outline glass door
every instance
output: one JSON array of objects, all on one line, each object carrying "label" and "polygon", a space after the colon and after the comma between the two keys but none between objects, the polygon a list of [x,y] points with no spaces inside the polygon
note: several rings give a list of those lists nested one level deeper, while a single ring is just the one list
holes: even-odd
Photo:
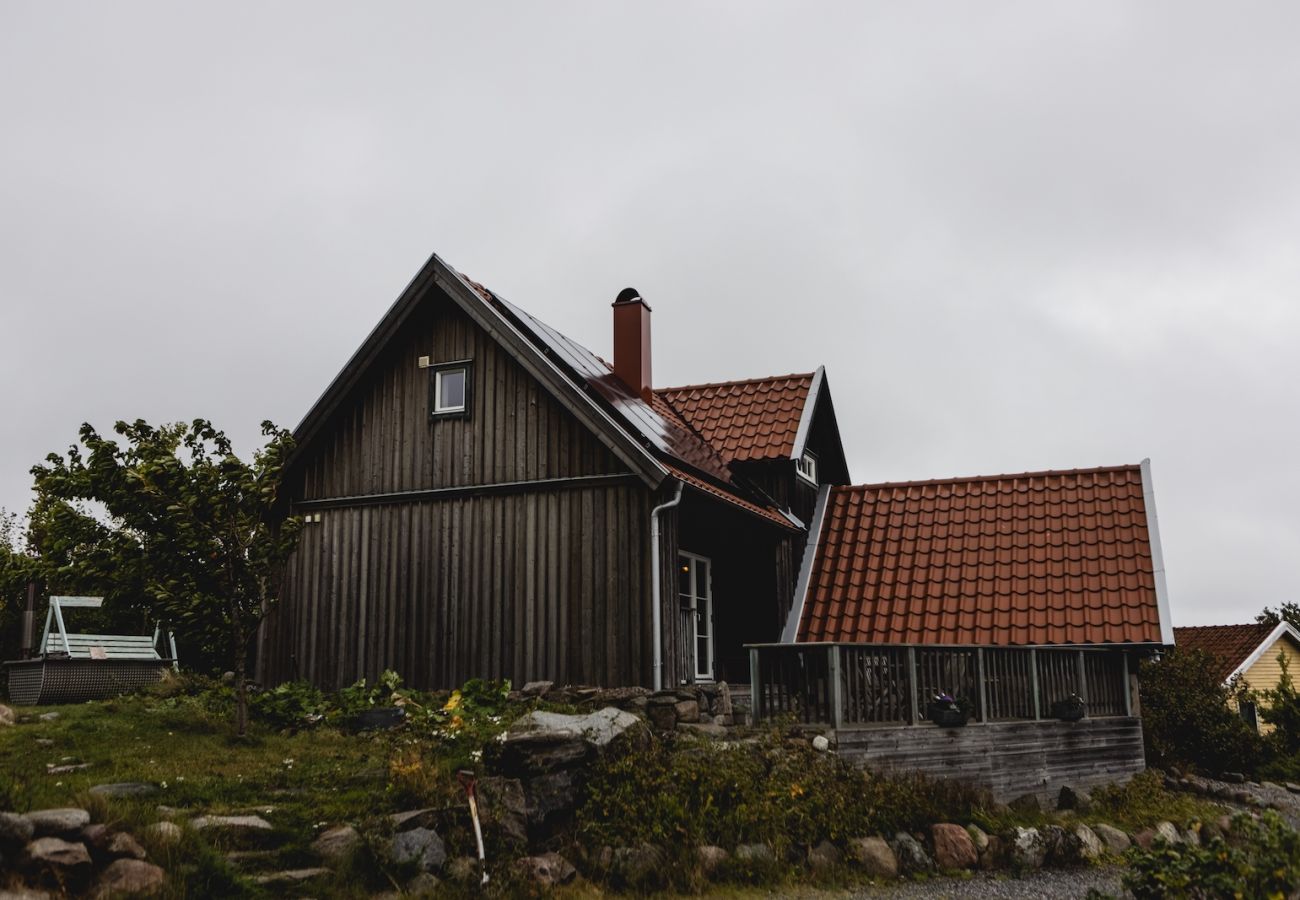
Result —
[{"label": "glass door", "polygon": [[711,562],[708,558],[685,552],[679,554],[680,560],[679,593],[683,625],[682,641],[689,644],[684,648],[687,664],[685,674],[692,674],[696,681],[708,681],[713,679],[714,657],[714,636],[711,576]]}]

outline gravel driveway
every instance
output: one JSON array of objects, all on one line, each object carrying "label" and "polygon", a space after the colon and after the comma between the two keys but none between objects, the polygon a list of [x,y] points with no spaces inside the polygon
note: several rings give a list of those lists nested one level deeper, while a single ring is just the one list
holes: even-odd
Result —
[{"label": "gravel driveway", "polygon": [[1072,900],[1086,897],[1091,888],[1115,897],[1122,896],[1121,879],[1123,870],[1116,867],[1066,870],[1043,870],[1018,878],[980,874],[968,879],[934,879],[924,882],[912,882],[862,889],[848,896],[865,900],[914,900],[1001,900],[1005,898],[1042,898],[1046,900]]}]

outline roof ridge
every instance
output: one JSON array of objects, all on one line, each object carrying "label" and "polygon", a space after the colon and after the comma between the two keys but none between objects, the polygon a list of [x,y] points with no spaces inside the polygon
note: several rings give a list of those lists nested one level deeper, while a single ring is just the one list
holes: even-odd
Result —
[{"label": "roof ridge", "polygon": [[714,382],[709,382],[657,388],[653,389],[656,394],[706,388],[712,388],[795,379],[810,379],[815,376],[815,372],[807,372],[805,373],[793,373]]},{"label": "roof ridge", "polygon": [[1255,622],[1251,623],[1233,623],[1221,625],[1179,626],[1175,626],[1175,631],[1220,629],[1239,629],[1244,628],[1273,630],[1277,627],[1276,624]]},{"label": "roof ridge", "polygon": [[997,481],[1002,480],[1066,475],[1093,474],[1124,471],[1140,471],[1140,464],[1121,465],[1059,470],[1045,470],[1028,472],[973,476],[963,476],[920,480],[842,485],[835,486],[833,490],[840,491],[877,489],[881,488],[922,486]]}]

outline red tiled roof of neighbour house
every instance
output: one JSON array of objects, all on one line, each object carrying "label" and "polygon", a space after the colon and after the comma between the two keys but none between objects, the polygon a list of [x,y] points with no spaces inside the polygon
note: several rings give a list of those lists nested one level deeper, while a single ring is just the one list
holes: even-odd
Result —
[{"label": "red tiled roof of neighbour house", "polygon": [[905,483],[830,488],[798,630],[798,641],[1012,645],[1161,643],[1161,625],[1140,466],[1134,466]]},{"label": "red tiled roof of neighbour house", "polygon": [[800,422],[814,377],[813,372],[729,382],[656,389],[655,396],[666,402],[716,449],[725,461],[788,458],[792,455]]},{"label": "red tiled roof of neighbour house", "polygon": [[1202,650],[1215,659],[1218,666],[1217,675],[1225,681],[1269,636],[1276,629],[1274,625],[1253,623],[1236,625],[1179,627],[1174,628],[1175,646],[1182,650]]}]

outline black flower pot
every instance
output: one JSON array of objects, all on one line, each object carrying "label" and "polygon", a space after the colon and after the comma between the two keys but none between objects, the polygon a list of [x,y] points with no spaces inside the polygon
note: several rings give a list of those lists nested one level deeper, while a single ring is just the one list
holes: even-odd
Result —
[{"label": "black flower pot", "polygon": [[961,727],[967,723],[967,714],[958,708],[942,704],[930,704],[927,708],[927,718],[935,724],[941,727]]},{"label": "black flower pot", "polygon": [[1051,712],[1053,717],[1059,720],[1072,722],[1082,720],[1086,715],[1086,704],[1080,700],[1066,699],[1053,703]]}]

